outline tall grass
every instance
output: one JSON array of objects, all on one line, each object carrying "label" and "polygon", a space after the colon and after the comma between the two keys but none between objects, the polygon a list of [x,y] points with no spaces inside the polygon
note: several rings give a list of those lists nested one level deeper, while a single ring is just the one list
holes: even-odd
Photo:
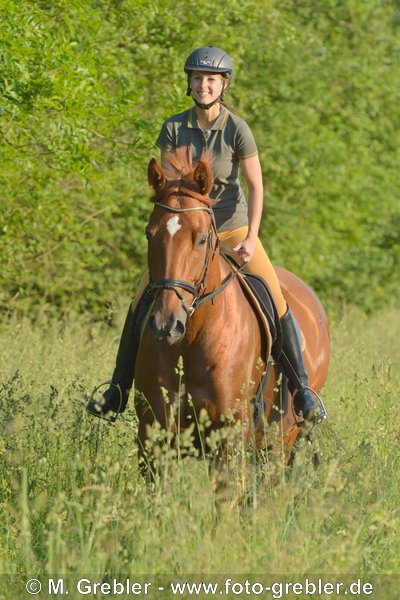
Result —
[{"label": "tall grass", "polygon": [[398,311],[368,317],[352,311],[332,328],[333,359],[324,395],[331,419],[316,432],[322,455],[321,468],[313,470],[305,450],[299,456],[291,477],[277,477],[274,486],[263,480],[254,486],[250,502],[225,501],[217,512],[214,491],[204,463],[195,460],[169,461],[166,483],[150,495],[139,473],[135,440],[136,422],[132,404],[114,427],[85,415],[82,402],[95,384],[110,375],[120,331],[73,316],[61,322],[39,318],[34,324],[21,318],[4,325],[0,335],[1,358],[0,367],[0,573],[206,573],[338,573],[400,573],[400,535],[399,482],[400,442],[398,404],[400,345],[400,321]]}]

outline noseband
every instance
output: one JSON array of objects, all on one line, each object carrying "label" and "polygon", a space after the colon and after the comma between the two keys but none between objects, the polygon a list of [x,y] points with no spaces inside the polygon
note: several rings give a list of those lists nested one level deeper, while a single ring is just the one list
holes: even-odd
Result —
[{"label": "noseband", "polygon": [[[179,298],[184,309],[189,317],[192,316],[196,309],[207,301],[215,299],[213,298],[223,291],[236,275],[246,264],[245,262],[237,271],[230,273],[220,287],[207,294],[203,294],[205,288],[210,262],[214,257],[220,242],[217,231],[213,212],[211,208],[203,206],[184,208],[176,208],[160,202],[154,202],[154,204],[168,211],[175,213],[184,213],[198,211],[206,211],[210,216],[210,225],[207,237],[207,252],[201,276],[198,281],[193,284],[183,280],[170,278],[163,278],[155,281],[150,277],[150,287],[152,291],[165,289],[172,290]],[[178,288],[182,289],[192,294],[193,298],[192,302],[188,306],[182,294]],[[215,244],[213,248],[213,236],[214,232],[216,237]]]}]

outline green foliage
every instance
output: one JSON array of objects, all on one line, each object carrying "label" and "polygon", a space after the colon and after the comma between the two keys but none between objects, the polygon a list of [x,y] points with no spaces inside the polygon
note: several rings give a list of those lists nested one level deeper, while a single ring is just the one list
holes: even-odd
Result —
[{"label": "green foliage", "polygon": [[163,118],[188,106],[182,63],[189,51],[200,44],[211,43],[227,49],[234,59],[237,74],[228,101],[249,121],[258,142],[265,178],[265,216],[261,236],[276,263],[291,269],[313,286],[331,310],[350,302],[371,310],[399,297],[399,213],[398,182],[400,109],[398,104],[399,54],[397,2],[357,1],[230,0],[220,5],[192,0],[153,3],[149,0],[27,0],[19,2],[4,0],[0,8],[0,149],[1,171],[0,252],[2,263],[0,306],[27,308],[44,301],[63,311],[72,306],[100,317],[118,295],[131,293],[145,262],[146,248],[143,231],[149,212],[146,164],[157,151],[154,145]]},{"label": "green foliage", "polygon": [[[267,133],[262,140],[265,159],[267,190],[267,212],[270,216],[271,248],[278,261],[310,280],[321,295],[327,294],[329,301],[355,303],[368,309],[387,300],[398,287],[399,231],[398,227],[399,207],[397,166],[399,158],[399,107],[396,86],[400,72],[395,55],[397,51],[395,13],[390,3],[324,2],[286,2],[278,27],[271,26],[268,47],[280,37],[280,45],[265,59],[264,77],[257,78],[260,61],[258,54],[249,63],[258,66],[247,76],[246,89],[257,80],[258,92],[256,127]],[[263,111],[264,91],[267,90],[267,106]],[[279,36],[277,30],[286,31],[288,35]],[[284,235],[290,243],[279,243]],[[257,39],[253,47],[259,48]]]}]

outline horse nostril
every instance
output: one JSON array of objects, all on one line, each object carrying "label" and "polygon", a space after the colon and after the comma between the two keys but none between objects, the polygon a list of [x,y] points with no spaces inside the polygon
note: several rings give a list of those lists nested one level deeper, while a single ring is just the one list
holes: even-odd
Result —
[{"label": "horse nostril", "polygon": [[149,316],[148,323],[149,328],[158,341],[168,340],[170,343],[174,343],[185,334],[186,330],[185,322],[178,319],[171,315],[168,319],[162,321],[157,313],[154,313]]},{"label": "horse nostril", "polygon": [[184,323],[178,319],[176,323],[175,330],[178,334],[183,335],[185,334],[186,328]]},{"label": "horse nostril", "polygon": [[158,329],[156,323],[156,318],[154,314],[153,314],[149,317],[148,324],[148,325],[150,329],[154,334],[158,333]]}]

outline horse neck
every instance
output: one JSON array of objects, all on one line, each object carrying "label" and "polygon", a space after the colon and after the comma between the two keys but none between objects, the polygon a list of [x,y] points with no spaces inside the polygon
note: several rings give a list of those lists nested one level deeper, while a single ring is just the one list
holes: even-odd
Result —
[{"label": "horse neck", "polygon": [[[230,291],[228,286],[224,291],[217,295],[212,299],[207,300],[202,306],[198,307],[189,321],[188,328],[188,338],[189,344],[197,336],[200,331],[204,332],[214,328],[215,323],[217,319],[222,317],[226,318],[226,296]],[[203,293],[203,295],[209,294],[220,288],[225,274],[225,262],[220,255],[218,248],[210,260],[206,283]]]},{"label": "horse neck", "polygon": [[205,288],[204,293],[210,293],[217,289],[221,286],[222,278],[222,259],[220,253],[219,247],[216,247],[216,249],[211,251],[211,255],[209,263],[209,267],[206,279]]}]

